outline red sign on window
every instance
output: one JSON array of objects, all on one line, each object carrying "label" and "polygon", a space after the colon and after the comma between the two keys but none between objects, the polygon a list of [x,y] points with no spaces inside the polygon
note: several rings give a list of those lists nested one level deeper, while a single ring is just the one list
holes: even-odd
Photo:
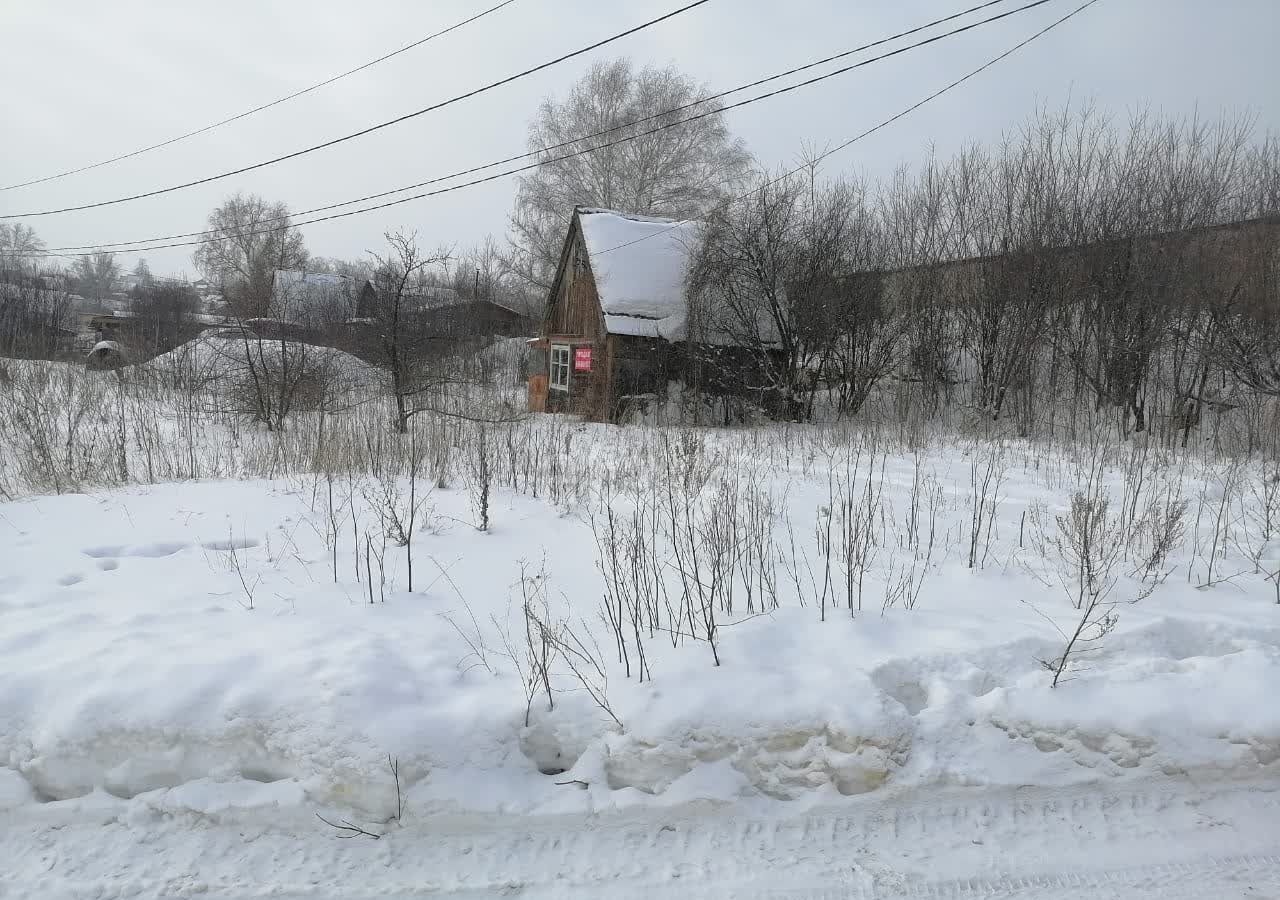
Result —
[{"label": "red sign on window", "polygon": [[592,347],[576,347],[574,350],[574,372],[590,372],[592,369]]}]

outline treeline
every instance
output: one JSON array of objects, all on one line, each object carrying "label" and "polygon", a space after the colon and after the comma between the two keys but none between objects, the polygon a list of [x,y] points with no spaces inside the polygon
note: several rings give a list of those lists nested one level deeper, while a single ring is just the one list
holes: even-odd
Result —
[{"label": "treeline", "polygon": [[968,414],[1012,423],[1024,435],[1055,433],[1090,411],[1113,411],[1119,428],[1185,443],[1208,411],[1272,415],[1268,399],[1280,394],[1280,142],[1245,118],[1163,120],[1144,112],[1121,126],[1091,110],[1038,115],[994,148],[971,146],[948,160],[934,156],[882,183],[819,180],[816,162],[799,173],[760,177],[756,192],[711,216],[691,272],[691,324],[709,344],[730,342],[753,348],[774,394],[790,416],[852,415],[883,399],[902,415]]}]

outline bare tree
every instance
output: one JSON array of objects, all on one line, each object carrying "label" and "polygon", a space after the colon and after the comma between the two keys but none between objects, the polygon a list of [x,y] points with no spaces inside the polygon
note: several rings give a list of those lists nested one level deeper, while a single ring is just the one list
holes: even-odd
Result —
[{"label": "bare tree", "polygon": [[976,148],[960,155],[950,166],[948,185],[952,210],[952,250],[979,261],[948,279],[956,297],[961,333],[974,365],[976,406],[994,419],[1000,419],[1012,390],[1020,389],[1029,402],[1037,353],[1050,320],[1048,312],[1061,281],[1060,256],[1053,248],[1058,215],[1056,132],[1042,120],[1034,123],[1017,138],[1008,139],[994,160]]},{"label": "bare tree", "polygon": [[[697,218],[748,173],[749,158],[740,141],[733,139],[721,117],[712,116],[649,134],[656,127],[688,117],[693,110],[669,113],[710,92],[673,68],[636,68],[627,58],[594,64],[563,100],[544,99],[529,127],[528,147],[545,163],[520,179],[512,218],[513,268],[532,283],[546,287],[554,273],[568,219],[575,206],[601,206],[638,214]],[[632,136],[634,140],[558,162],[546,160]],[[696,105],[697,113],[719,108],[715,102]]]},{"label": "bare tree", "polygon": [[275,271],[299,269],[308,259],[302,235],[292,224],[284,203],[271,203],[256,195],[235,194],[210,214],[206,227],[213,235],[193,253],[193,262],[206,277],[222,286],[224,296],[240,316],[247,318],[265,315],[270,306]]},{"label": "bare tree", "polygon": [[919,385],[918,397],[926,410],[935,411],[942,402],[949,401],[958,366],[957,350],[952,311],[945,297],[942,263],[951,258],[952,251],[946,216],[947,182],[938,160],[930,158],[915,179],[904,169],[900,169],[877,197],[878,215],[884,231],[886,267],[894,273],[888,303],[906,319],[904,357],[900,375],[906,382]]},{"label": "bare tree", "polygon": [[[812,170],[809,178],[759,176],[759,186],[744,202],[721,206],[709,216],[702,244],[695,252],[688,282],[694,301],[690,316],[690,343],[725,344],[748,351],[757,369],[763,369],[780,410],[791,418],[811,416],[818,389],[835,381],[843,410],[856,410],[895,364],[903,319],[883,305],[881,272],[885,259],[885,242],[873,212],[866,205],[863,185],[844,181],[819,185]],[[729,372],[723,380],[740,383],[739,373]]]},{"label": "bare tree", "polygon": [[64,336],[70,333],[73,321],[71,299],[66,278],[56,273],[39,273],[33,269],[27,272],[10,270],[0,285],[0,356],[36,358],[51,358],[66,348]]},{"label": "bare tree", "polygon": [[[1239,211],[1233,200],[1253,124],[1246,118],[1227,118],[1211,123],[1198,120],[1158,121],[1145,112],[1135,116],[1122,143],[1100,136],[1095,171],[1082,178],[1089,200],[1075,217],[1080,226],[1069,237],[1078,248],[1083,284],[1077,334],[1071,341],[1077,371],[1096,396],[1098,405],[1120,409],[1124,427],[1143,432],[1149,425],[1149,393],[1152,373],[1177,337],[1170,329],[1178,317],[1179,305],[1188,302],[1203,305],[1204,297],[1189,297],[1180,287],[1193,273],[1202,236],[1198,230],[1235,218]],[[1216,267],[1224,261],[1219,255],[1200,262]]]},{"label": "bare tree", "polygon": [[420,306],[424,277],[430,268],[444,263],[451,257],[448,249],[442,247],[425,254],[418,245],[416,233],[398,231],[385,234],[389,249],[385,253],[373,255],[376,261],[374,282],[377,295],[375,314],[380,354],[390,376],[392,393],[396,404],[396,432],[407,434],[409,418],[421,409],[420,397],[441,384],[441,375],[430,373],[428,363],[428,339]]},{"label": "bare tree", "polygon": [[[269,431],[282,431],[291,412],[306,408],[326,411],[339,407],[337,392],[340,380],[336,359],[306,342],[305,327],[314,323],[314,297],[310,294],[304,272],[297,277],[271,278],[260,301],[263,311],[272,311],[278,318],[259,320],[247,319],[236,304],[231,307],[237,318],[238,352],[230,353],[233,399],[236,411],[264,424]],[[285,268],[292,250],[286,242],[277,242],[273,248],[278,254],[275,259],[261,258],[258,264],[267,272],[295,274]]]},{"label": "bare tree", "polygon": [[162,281],[140,286],[135,293],[132,309],[139,338],[156,353],[163,353],[191,337],[193,318],[198,311],[199,299],[191,285],[176,281]]},{"label": "bare tree", "polygon": [[1255,230],[1241,241],[1237,239],[1235,253],[1229,257],[1210,310],[1217,339],[1209,349],[1216,364],[1249,389],[1267,396],[1280,396],[1280,264],[1276,264],[1280,256],[1280,139],[1270,136],[1250,153],[1244,167],[1243,216],[1269,221],[1269,227]]},{"label": "bare tree", "polygon": [[811,325],[798,308],[798,294],[789,288],[801,276],[796,267],[806,221],[803,184],[799,178],[772,179],[761,173],[758,186],[745,202],[721,208],[708,218],[702,245],[696,249],[688,277],[691,304],[688,341],[692,347],[726,344],[749,349],[765,373],[769,387],[779,395],[782,412],[790,417],[798,416],[803,388],[799,378],[810,349],[805,340]]},{"label": "bare tree", "polygon": [[99,252],[91,255],[77,257],[72,270],[78,292],[87,298],[99,302],[111,294],[114,283],[120,272],[120,266],[114,255],[106,252]]},{"label": "bare tree", "polygon": [[34,257],[44,248],[44,243],[37,235],[32,227],[19,223],[0,223],[0,281],[9,271],[14,273],[33,270],[38,260]]},{"label": "bare tree", "polygon": [[137,287],[142,288],[151,286],[154,282],[154,277],[145,258],[139,258],[130,273],[137,278],[138,282]]}]

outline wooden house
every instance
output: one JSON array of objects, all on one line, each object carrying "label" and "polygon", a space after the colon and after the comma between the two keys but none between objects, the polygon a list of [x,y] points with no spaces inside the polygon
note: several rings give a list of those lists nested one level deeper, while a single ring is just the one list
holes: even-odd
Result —
[{"label": "wooden house", "polygon": [[426,307],[417,312],[426,331],[433,334],[461,339],[480,337],[529,335],[530,321],[519,312],[501,304],[485,299],[459,299],[451,303]]},{"label": "wooden house", "polygon": [[766,380],[759,355],[723,336],[710,337],[705,329],[691,329],[686,277],[689,261],[703,236],[702,223],[630,215],[610,210],[577,207],[574,211],[548,298],[540,334],[531,344],[535,354],[529,386],[530,411],[573,413],[592,421],[617,421],[665,395],[669,382],[694,383],[706,396],[742,398],[762,403]]}]

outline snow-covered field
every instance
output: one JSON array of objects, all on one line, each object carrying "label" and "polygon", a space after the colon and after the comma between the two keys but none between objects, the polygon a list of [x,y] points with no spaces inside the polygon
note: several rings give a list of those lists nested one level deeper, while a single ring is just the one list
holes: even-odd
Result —
[{"label": "snow-covered field", "polygon": [[[1275,896],[1280,884],[1280,619],[1280,509],[1272,465],[1110,446],[1050,449],[1018,442],[939,438],[910,449],[850,430],[765,428],[725,432],[588,426],[551,419],[420,437],[425,445],[375,471],[250,477],[263,453],[224,454],[241,476],[24,497],[0,504],[0,851],[0,896],[363,896],[458,892],[462,896]],[[1111,502],[1094,521],[1100,607],[1064,664],[1061,654],[1081,620],[1079,567],[1071,554],[1072,497],[1090,481]],[[315,815],[374,834],[345,840]],[[1179,529],[1168,511],[1187,501]]]}]

